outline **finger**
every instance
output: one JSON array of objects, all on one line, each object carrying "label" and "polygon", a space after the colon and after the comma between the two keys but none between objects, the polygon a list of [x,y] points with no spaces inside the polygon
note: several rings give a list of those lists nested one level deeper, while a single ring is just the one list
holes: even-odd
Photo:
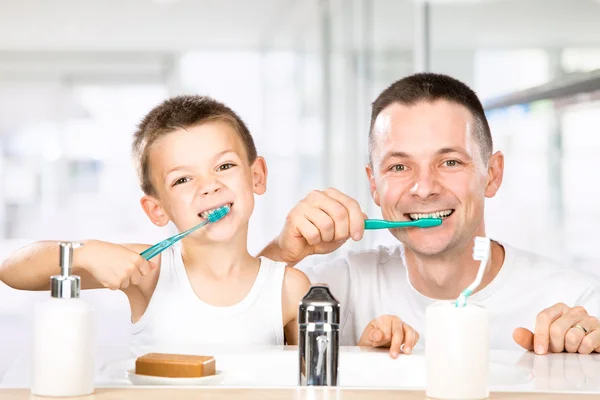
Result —
[{"label": "finger", "polygon": [[401,351],[406,354],[410,354],[412,351],[418,340],[419,336],[418,334],[413,328],[406,324],[403,324],[404,334],[404,346]]},{"label": "finger", "polygon": [[320,209],[309,207],[305,207],[305,209],[303,210],[305,218],[309,221],[318,229],[322,242],[330,242],[334,240],[335,235],[336,225],[333,217],[324,211]]},{"label": "finger", "polygon": [[404,343],[404,332],[403,325],[402,321],[398,318],[393,318],[391,321],[391,335],[390,354],[393,358],[397,358],[401,350],[401,347]]},{"label": "finger", "polygon": [[580,328],[572,327],[566,332],[564,342],[564,349],[569,353],[576,353],[579,349],[582,341],[585,336],[585,332]]},{"label": "finger", "polygon": [[349,219],[349,230],[350,234],[355,241],[361,240],[364,232],[364,220],[366,219],[366,215],[362,210],[359,204],[356,200],[333,188],[329,188],[324,191],[328,196],[336,200],[344,206],[347,211]]},{"label": "finger", "polygon": [[370,334],[370,338],[371,342],[379,342],[383,340],[384,339],[384,335],[382,331],[381,330],[377,328],[373,328]]},{"label": "finger", "polygon": [[600,328],[596,324],[596,328],[588,332],[583,338],[579,347],[578,352],[582,354],[589,354],[595,351],[600,353]]},{"label": "finger", "polygon": [[147,275],[151,272],[152,268],[150,262],[145,260],[144,258],[140,256],[137,260],[136,264],[138,269],[141,276],[145,276]]},{"label": "finger", "polygon": [[129,287],[130,283],[130,277],[128,276],[122,280],[120,287],[120,289],[125,289]]},{"label": "finger", "polygon": [[567,308],[560,317],[551,323],[549,331],[549,350],[554,353],[559,353],[565,351],[565,341],[567,332],[576,324],[587,318],[588,314],[583,307],[574,307],[572,308]]},{"label": "finger", "polygon": [[382,332],[382,339],[374,343],[377,347],[384,346],[390,344],[392,337],[392,319],[388,316],[382,316],[377,319],[375,324],[378,329]]},{"label": "finger", "polygon": [[534,349],[537,354],[545,354],[548,350],[550,342],[550,327],[553,322],[563,315],[569,308],[569,307],[562,303],[559,303],[546,309],[539,313],[536,319],[536,323],[534,333]]},{"label": "finger", "polygon": [[351,236],[350,225],[350,219],[349,210],[344,203],[340,201],[340,195],[345,196],[338,191],[330,188],[324,191],[324,195],[329,198],[320,204],[321,209],[330,216],[334,223],[334,229],[335,233],[334,240],[338,241],[347,239]]},{"label": "finger", "polygon": [[321,243],[321,234],[317,227],[308,220],[304,218],[302,218],[295,223],[295,227],[299,234],[301,236],[305,239],[308,244],[313,246]]},{"label": "finger", "polygon": [[372,346],[373,344],[374,338],[378,338],[375,340],[379,340],[382,336],[381,332],[373,325],[374,321],[368,325],[365,329],[360,339],[359,338],[358,346]]},{"label": "finger", "polygon": [[130,276],[130,281],[131,285],[138,286],[141,281],[142,276],[139,270],[135,270]]},{"label": "finger", "polygon": [[513,338],[516,343],[523,348],[529,351],[532,351],[534,347],[534,333],[525,328],[516,328],[513,333]]}]

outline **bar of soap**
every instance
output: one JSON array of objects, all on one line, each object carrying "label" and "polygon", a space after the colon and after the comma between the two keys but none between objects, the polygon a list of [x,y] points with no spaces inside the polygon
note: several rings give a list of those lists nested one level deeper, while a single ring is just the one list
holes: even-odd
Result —
[{"label": "bar of soap", "polygon": [[180,378],[185,377],[189,377],[194,378],[215,375],[216,371],[215,359],[211,356],[188,355],[159,353],[149,353],[136,359],[136,374],[143,375]]}]

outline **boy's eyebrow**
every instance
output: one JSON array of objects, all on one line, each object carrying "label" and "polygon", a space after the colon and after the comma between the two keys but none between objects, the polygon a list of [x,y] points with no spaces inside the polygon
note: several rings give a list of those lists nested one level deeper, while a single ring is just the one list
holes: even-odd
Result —
[{"label": "boy's eyebrow", "polygon": [[237,155],[237,152],[231,149],[227,149],[229,150],[220,151],[222,152],[217,153],[214,157],[215,160],[221,157],[226,154],[231,153],[233,153]]},{"label": "boy's eyebrow", "polygon": [[[180,170],[186,169],[190,169],[190,166],[186,165],[176,165],[165,173],[165,176],[175,171]],[[237,154],[238,153],[233,150],[230,149],[219,152],[214,157],[215,160],[221,157],[226,154],[231,153]]]}]

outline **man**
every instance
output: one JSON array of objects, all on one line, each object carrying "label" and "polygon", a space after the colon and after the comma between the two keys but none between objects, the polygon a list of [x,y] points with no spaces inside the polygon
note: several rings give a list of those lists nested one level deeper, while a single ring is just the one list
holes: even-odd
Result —
[{"label": "man", "polygon": [[[463,83],[444,75],[422,73],[401,79],[382,92],[373,104],[369,137],[370,161],[366,168],[373,200],[381,208],[384,219],[401,221],[440,216],[444,220],[440,227],[396,229],[390,231],[402,244],[353,253],[342,259],[304,269],[314,283],[327,283],[342,306],[342,343],[390,347],[392,357],[411,352],[425,328],[425,308],[437,300],[452,300],[475,279],[479,263],[471,258],[475,236],[485,236],[484,199],[494,196],[502,183],[504,160],[500,152],[493,153],[490,130],[482,106],[475,93]],[[541,257],[518,250],[505,243],[492,241],[490,258],[481,285],[469,299],[489,309],[491,314],[491,347],[497,349],[517,349],[521,347],[542,354],[549,352],[600,352],[600,284],[596,277],[568,268],[562,268]],[[333,188],[323,192],[313,191],[290,212],[281,234],[262,251],[264,255],[294,265],[309,255],[331,253],[351,237],[355,240],[362,239],[364,215],[356,201]]]}]

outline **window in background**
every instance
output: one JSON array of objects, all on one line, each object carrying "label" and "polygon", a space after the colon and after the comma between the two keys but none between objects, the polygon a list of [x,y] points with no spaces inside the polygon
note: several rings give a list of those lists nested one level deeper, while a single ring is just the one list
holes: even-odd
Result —
[{"label": "window in background", "polygon": [[563,134],[562,176],[563,182],[562,196],[564,205],[564,235],[565,249],[570,259],[573,263],[598,274],[600,258],[597,253],[596,249],[598,238],[598,224],[600,224],[600,209],[597,202],[600,197],[600,173],[598,169],[598,155],[600,151],[600,137],[597,133],[600,125],[600,102],[592,102],[584,104],[572,105],[562,110],[563,116],[561,125]]},{"label": "window in background", "polygon": [[548,53],[540,49],[526,49],[521,50],[484,50],[475,52],[475,86],[478,96],[483,100],[539,85],[548,82],[550,78],[549,61]]},{"label": "window in background", "polygon": [[600,48],[566,48],[562,50],[561,61],[562,67],[565,72],[577,72],[590,71],[600,69]]},{"label": "window in background", "polygon": [[[164,85],[76,85],[54,92],[54,96],[47,96],[48,106],[61,105],[53,115],[47,115],[41,120],[30,121],[25,117],[5,134],[4,167],[2,177],[5,215],[4,234],[6,238],[30,240],[68,238],[95,238],[116,241],[144,241],[157,239],[161,233],[148,222],[139,205],[140,191],[130,155],[132,136],[136,125],[146,111],[165,98],[166,92]],[[30,110],[29,96],[14,96],[11,107],[16,110]]]}]

